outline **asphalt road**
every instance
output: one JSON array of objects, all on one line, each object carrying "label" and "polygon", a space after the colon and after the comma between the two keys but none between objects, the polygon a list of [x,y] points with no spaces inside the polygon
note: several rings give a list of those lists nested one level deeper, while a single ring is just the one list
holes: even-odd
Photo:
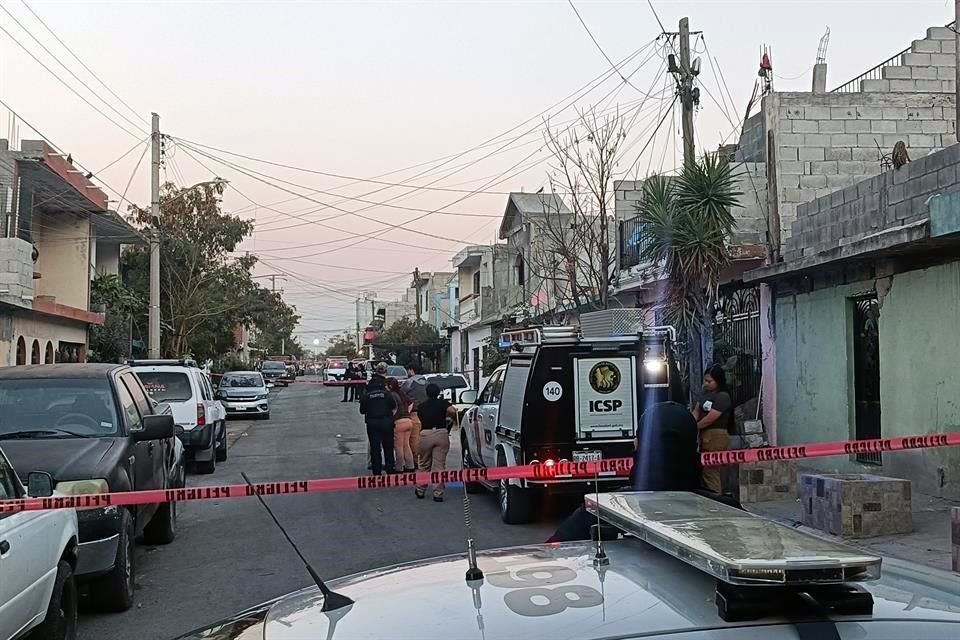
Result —
[{"label": "asphalt road", "polygon": [[[166,640],[228,616],[247,607],[311,584],[310,578],[276,526],[254,498],[181,504],[176,541],[166,547],[137,546],[137,595],[135,607],[124,614],[80,614],[80,640]],[[445,503],[415,499],[411,489],[278,496],[265,499],[319,574],[329,579],[385,565],[466,551],[462,485],[449,486]],[[188,477],[188,486],[242,483],[241,471],[255,482],[359,475],[366,473],[366,436],[356,405],[340,403],[341,392],[315,383],[316,378],[305,377],[289,388],[275,390],[271,421],[230,421],[229,426],[229,460],[218,464],[215,475]],[[535,525],[509,526],[501,522],[493,495],[478,495],[471,498],[473,535],[480,549],[543,542],[556,527],[557,514]],[[450,465],[459,467],[459,446],[451,450]]]}]

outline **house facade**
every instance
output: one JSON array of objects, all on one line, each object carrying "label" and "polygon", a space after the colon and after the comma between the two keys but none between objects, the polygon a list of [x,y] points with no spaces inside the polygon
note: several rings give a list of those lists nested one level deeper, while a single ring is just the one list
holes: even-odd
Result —
[{"label": "house facade", "polygon": [[[945,150],[916,159],[898,170],[894,169],[799,206],[782,262],[744,274],[749,283],[763,283],[770,288],[774,321],[777,436],[783,445],[909,435],[960,432],[960,378],[956,377],[957,337],[960,315],[960,146],[954,145]],[[806,461],[813,467],[844,472],[865,472],[910,479],[918,492],[960,499],[960,452],[953,446],[887,454],[873,453]]]},{"label": "house facade", "polygon": [[105,316],[90,305],[91,282],[98,273],[118,274],[121,245],[143,243],[143,237],[117,214],[109,209],[106,195],[68,161],[42,141],[23,141],[20,150],[10,150],[6,139],[0,142],[0,234],[0,363],[10,365],[86,361],[89,326],[104,324]]}]

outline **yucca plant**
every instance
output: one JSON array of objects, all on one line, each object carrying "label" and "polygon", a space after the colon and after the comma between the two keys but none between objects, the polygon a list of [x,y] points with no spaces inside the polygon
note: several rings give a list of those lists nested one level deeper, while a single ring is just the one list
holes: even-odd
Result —
[{"label": "yucca plant", "polygon": [[643,196],[638,208],[638,220],[644,225],[645,241],[641,245],[641,259],[659,266],[666,277],[665,301],[668,322],[674,325],[687,340],[690,357],[690,382],[694,384],[711,352],[710,310],[714,302],[721,274],[730,262],[728,244],[736,224],[731,209],[739,205],[741,192],[737,190],[736,176],[731,166],[716,154],[707,154],[698,162],[686,164],[678,176],[651,175],[643,184]]}]

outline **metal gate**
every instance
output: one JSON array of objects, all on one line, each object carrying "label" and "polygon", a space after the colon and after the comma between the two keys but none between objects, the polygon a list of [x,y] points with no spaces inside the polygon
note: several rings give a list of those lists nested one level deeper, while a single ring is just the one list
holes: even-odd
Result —
[{"label": "metal gate", "polygon": [[727,381],[735,406],[758,397],[761,384],[761,370],[762,366],[760,328],[760,292],[758,286],[733,290],[721,295],[715,304],[713,322],[714,360],[724,366],[728,377]]},{"label": "metal gate", "polygon": [[[853,299],[853,350],[854,364],[853,368],[855,401],[855,439],[881,438],[879,320],[880,310],[876,293],[871,293]],[[878,465],[882,464],[881,453],[864,453],[856,455],[856,460],[861,463]]]}]

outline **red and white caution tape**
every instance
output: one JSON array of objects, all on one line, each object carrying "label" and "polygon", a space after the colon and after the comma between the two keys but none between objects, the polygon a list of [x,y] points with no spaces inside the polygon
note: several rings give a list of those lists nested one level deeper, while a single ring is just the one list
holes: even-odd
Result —
[{"label": "red and white caution tape", "polygon": [[[579,478],[590,479],[596,476],[627,476],[633,464],[632,457],[598,461],[572,462],[431,472],[414,472],[380,476],[365,476],[255,483],[251,486],[242,484],[163,490],[153,490],[42,498],[29,498],[0,501],[0,513],[68,508],[82,509],[149,504],[174,501],[178,502],[252,497],[256,495],[278,495],[346,491],[364,491],[440,483],[498,481],[502,479],[521,479],[544,481],[560,478]],[[865,453],[887,452],[960,445],[960,432],[865,440],[711,452],[701,453],[701,463],[705,466],[793,460]]]}]

